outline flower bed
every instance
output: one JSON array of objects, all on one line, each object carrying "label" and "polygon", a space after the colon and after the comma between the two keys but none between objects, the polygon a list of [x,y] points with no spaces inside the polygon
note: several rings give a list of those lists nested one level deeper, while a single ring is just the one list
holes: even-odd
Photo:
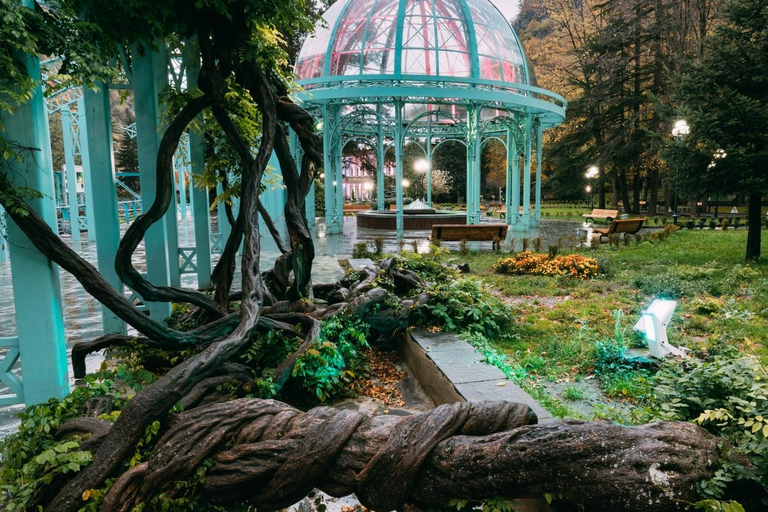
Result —
[{"label": "flower bed", "polygon": [[596,259],[575,254],[551,257],[547,254],[526,251],[512,257],[500,259],[493,267],[496,273],[519,275],[525,274],[570,277],[581,279],[590,279],[598,276],[598,265]]}]

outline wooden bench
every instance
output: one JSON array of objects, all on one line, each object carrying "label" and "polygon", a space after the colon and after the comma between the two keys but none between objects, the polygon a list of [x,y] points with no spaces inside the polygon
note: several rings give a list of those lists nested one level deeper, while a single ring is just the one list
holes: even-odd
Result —
[{"label": "wooden bench", "polygon": [[506,237],[508,228],[508,224],[479,224],[475,225],[457,224],[448,224],[444,225],[433,225],[431,240],[456,241],[492,241],[495,249]]},{"label": "wooden bench", "polygon": [[590,219],[594,222],[596,218],[597,219],[604,219],[610,222],[611,221],[619,216],[619,210],[597,209],[593,209],[591,213],[587,214],[582,214],[582,217],[586,218],[588,222]]},{"label": "wooden bench", "polygon": [[366,211],[371,210],[371,206],[368,204],[344,204],[343,209],[344,212],[353,212]]},{"label": "wooden bench", "polygon": [[635,218],[633,219],[614,219],[609,227],[605,228],[595,228],[593,232],[600,235],[600,239],[607,237],[613,234],[635,234],[641,229],[643,224],[646,219],[644,218]]}]

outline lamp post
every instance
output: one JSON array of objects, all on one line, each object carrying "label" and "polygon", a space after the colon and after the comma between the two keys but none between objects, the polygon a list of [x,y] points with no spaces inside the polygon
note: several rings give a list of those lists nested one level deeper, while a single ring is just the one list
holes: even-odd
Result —
[{"label": "lamp post", "polygon": [[591,180],[586,189],[587,192],[590,196],[590,208],[593,209],[593,202],[592,187],[591,185],[596,177],[597,177],[599,173],[599,168],[595,165],[591,165],[588,169],[585,175],[586,180]]},{"label": "lamp post", "polygon": [[[681,142],[684,138],[684,137],[690,133],[690,128],[685,120],[680,120],[675,123],[671,134]],[[676,226],[678,222],[678,189],[677,191],[679,168],[675,174],[674,191],[674,205],[673,222]]]}]

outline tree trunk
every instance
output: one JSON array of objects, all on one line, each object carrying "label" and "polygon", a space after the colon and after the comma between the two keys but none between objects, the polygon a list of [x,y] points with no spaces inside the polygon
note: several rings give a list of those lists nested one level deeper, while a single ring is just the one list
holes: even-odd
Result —
[{"label": "tree trunk", "polygon": [[656,215],[658,210],[659,186],[659,174],[658,169],[653,168],[649,176],[649,193],[648,202],[647,206],[649,215]]},{"label": "tree trunk", "polygon": [[527,406],[505,402],[480,402],[443,405],[427,413],[406,417],[380,416],[368,418],[359,413],[320,407],[304,413],[284,404],[269,400],[242,399],[200,407],[178,414],[146,462],[129,470],[117,480],[104,501],[101,512],[129,512],[133,507],[163,492],[173,497],[177,482],[191,477],[206,459],[214,460],[202,487],[207,498],[223,507],[246,503],[264,511],[284,508],[302,499],[315,487],[337,497],[355,493],[364,506],[377,510],[400,510],[409,503],[421,509],[448,507],[451,499],[527,498],[552,493],[595,512],[638,511],[650,512],[675,510],[680,503],[698,501],[695,483],[712,477],[720,466],[721,440],[692,423],[657,423],[639,427],[623,427],[610,422],[562,421],[535,426],[536,418]]},{"label": "tree trunk", "polygon": [[636,214],[640,214],[640,209],[641,191],[642,185],[639,168],[636,168],[634,173],[633,186],[633,198],[632,213]]},{"label": "tree trunk", "polygon": [[749,193],[748,218],[749,223],[748,230],[748,234],[746,252],[746,261],[755,261],[759,259],[761,254],[762,202],[762,194],[759,190]]}]

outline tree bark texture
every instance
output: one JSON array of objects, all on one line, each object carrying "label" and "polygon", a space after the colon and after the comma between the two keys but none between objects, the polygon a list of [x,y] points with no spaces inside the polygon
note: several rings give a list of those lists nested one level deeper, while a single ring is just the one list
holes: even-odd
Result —
[{"label": "tree bark texture", "polygon": [[748,235],[746,253],[746,261],[755,261],[759,259],[761,255],[761,242],[762,216],[762,191],[754,191],[749,194],[748,215]]},{"label": "tree bark texture", "polygon": [[226,506],[247,502],[261,510],[275,510],[294,504],[316,487],[336,497],[355,493],[363,505],[375,510],[401,510],[407,503],[423,509],[448,506],[450,499],[526,498],[553,493],[598,512],[675,510],[682,501],[697,501],[695,482],[712,477],[719,464],[721,439],[690,423],[658,423],[637,427],[622,427],[609,422],[563,421],[537,426],[535,414],[525,405],[502,402],[458,403],[439,407],[430,412],[408,417],[378,416],[369,418],[359,413],[320,407],[304,413],[277,401],[244,399],[204,406],[176,415],[145,464],[131,469],[117,480],[102,506],[102,512],[124,512],[162,492],[175,493],[175,482],[191,477],[207,457],[216,461],[207,473],[203,493],[215,503]]}]

